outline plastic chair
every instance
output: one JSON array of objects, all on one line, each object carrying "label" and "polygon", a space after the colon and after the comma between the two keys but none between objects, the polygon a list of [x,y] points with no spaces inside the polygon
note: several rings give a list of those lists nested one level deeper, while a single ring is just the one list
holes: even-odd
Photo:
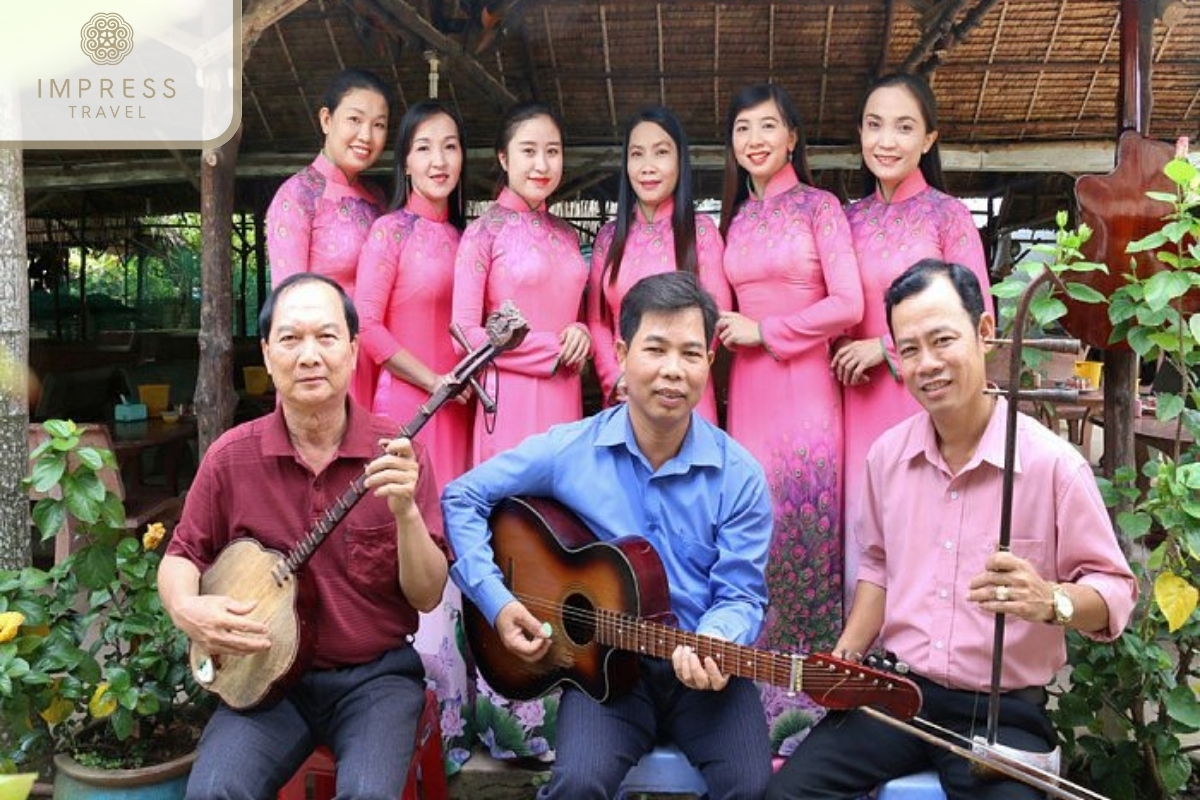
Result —
[{"label": "plastic chair", "polygon": [[[449,795],[442,749],[438,702],[434,691],[426,689],[425,703],[418,725],[412,763],[400,800],[448,800]],[[331,800],[336,794],[336,766],[332,753],[327,747],[317,747],[277,795],[277,800]],[[313,787],[310,796],[307,786],[310,781]]]},{"label": "plastic chair", "polygon": [[627,773],[618,790],[618,800],[637,794],[673,794],[705,796],[708,790],[704,778],[676,746],[668,744],[660,744],[641,758],[637,764]]},{"label": "plastic chair", "polygon": [[938,775],[935,771],[929,771],[916,773],[894,779],[880,786],[876,795],[876,800],[946,800],[946,796],[942,788]]}]

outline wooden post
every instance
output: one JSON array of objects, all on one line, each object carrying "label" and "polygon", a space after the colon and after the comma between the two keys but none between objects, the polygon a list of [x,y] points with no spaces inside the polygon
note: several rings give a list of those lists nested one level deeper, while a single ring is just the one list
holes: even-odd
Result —
[{"label": "wooden post", "polygon": [[231,242],[235,168],[241,133],[240,129],[223,146],[203,151],[201,169],[202,256],[201,260],[202,286],[199,371],[195,397],[200,453],[204,453],[209,445],[232,425],[237,400],[233,380]]}]

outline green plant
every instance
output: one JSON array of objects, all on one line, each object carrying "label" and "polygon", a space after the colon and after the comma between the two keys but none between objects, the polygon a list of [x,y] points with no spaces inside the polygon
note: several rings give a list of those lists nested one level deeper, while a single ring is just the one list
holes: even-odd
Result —
[{"label": "green plant", "polygon": [[0,709],[7,726],[0,748],[0,772],[37,763],[52,750],[93,766],[130,767],[161,760],[176,740],[187,750],[194,746],[200,703],[188,666],[186,637],[174,627],[159,601],[156,584],[162,524],[151,524],[140,540],[127,534],[122,502],[100,479],[101,468],[116,466],[111,451],[81,445],[83,429],[68,421],[52,420],[43,424],[49,438],[31,453],[33,468],[25,484],[44,496],[33,507],[33,518],[44,540],[54,536],[70,519],[82,545],[50,570],[34,568],[0,571]]},{"label": "green plant", "polygon": [[[1194,442],[1200,438],[1200,394],[1193,377],[1200,360],[1200,314],[1188,313],[1188,293],[1200,292],[1200,174],[1186,156],[1186,143],[1164,170],[1176,187],[1176,193],[1147,193],[1170,208],[1158,230],[1129,246],[1128,253],[1152,251],[1166,269],[1141,276],[1133,265],[1124,285],[1107,298],[1114,342],[1125,341],[1142,359],[1159,360],[1183,376],[1180,392],[1158,394],[1156,418],[1175,425],[1172,452],[1144,463],[1140,482],[1134,469],[1124,466],[1100,484],[1108,504],[1119,509],[1116,523],[1132,552],[1131,562],[1142,590],[1128,627],[1114,642],[1098,642],[1072,632],[1067,638],[1071,667],[1070,690],[1058,694],[1054,717],[1066,753],[1081,778],[1114,800],[1175,797],[1194,780],[1190,753],[1200,746],[1183,742],[1183,737],[1200,733],[1200,705],[1195,694],[1200,676],[1200,616],[1197,612],[1200,547],[1200,448]],[[1059,242],[1069,245],[1052,253],[1052,269],[1065,275],[1073,269],[1072,261],[1089,232],[1065,230],[1066,215],[1059,215]],[[1054,314],[1053,297],[1042,306]],[[1190,433],[1193,443],[1185,444],[1184,432]]]}]

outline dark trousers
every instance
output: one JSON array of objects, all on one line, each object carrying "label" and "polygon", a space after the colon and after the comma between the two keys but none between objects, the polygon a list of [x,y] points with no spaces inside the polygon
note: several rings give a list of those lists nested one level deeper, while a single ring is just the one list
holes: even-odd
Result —
[{"label": "dark trousers", "polygon": [[[857,711],[831,713],[819,723],[770,782],[766,800],[828,800],[857,798],[880,784],[897,777],[931,769],[937,770],[948,800],[1032,800],[1045,797],[1042,791],[1013,780],[981,779],[972,773],[969,760]],[[969,738],[986,733],[987,694],[946,689],[928,681],[918,679],[923,693],[922,718]],[[1046,752],[1054,748],[1054,731],[1041,705],[1006,696],[1002,700],[998,742],[1022,750]]]},{"label": "dark trousers", "polygon": [[675,744],[704,775],[711,800],[760,800],[770,774],[770,743],[758,689],[748,680],[733,678],[722,692],[691,691],[677,680],[670,661],[642,659],[641,677],[632,692],[602,704],[575,688],[564,689],[558,716],[556,759],[549,784],[538,793],[539,800],[607,800],[613,797],[629,769],[661,739]]},{"label": "dark trousers", "polygon": [[274,797],[316,745],[327,745],[337,760],[337,799],[342,800],[396,800],[403,790],[413,752],[417,723],[424,704],[424,670],[418,653],[410,646],[388,652],[372,663],[339,669],[310,671],[277,705],[240,712],[221,705],[203,732],[187,789],[187,800],[266,800]]}]

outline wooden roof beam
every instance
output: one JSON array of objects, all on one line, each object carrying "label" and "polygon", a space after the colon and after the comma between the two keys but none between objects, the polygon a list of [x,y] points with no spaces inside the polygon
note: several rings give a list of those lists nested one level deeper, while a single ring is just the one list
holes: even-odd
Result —
[{"label": "wooden roof beam", "polygon": [[[990,10],[1000,0],[978,0],[978,4],[966,13],[960,23],[952,24],[954,17],[965,2],[956,3],[957,7],[952,15],[943,18],[941,23],[936,27],[940,30],[947,25],[949,30],[943,35],[934,38],[926,49],[926,55],[915,69],[922,74],[930,74],[939,66],[944,58],[959,42],[964,41],[971,32],[979,25]],[[917,53],[917,49],[921,47],[919,43],[905,63],[906,68]],[[923,43],[926,37],[922,37]]]},{"label": "wooden roof beam", "polygon": [[317,115],[308,98],[304,88],[304,84],[300,79],[285,38],[281,28],[276,25],[275,30],[284,58],[292,77],[296,89],[306,110],[306,114],[315,133],[319,137],[323,136],[317,120]]},{"label": "wooden roof beam", "polygon": [[606,92],[611,128],[614,137],[619,137],[620,130],[616,112],[613,82],[611,75],[612,65],[610,54],[610,47],[606,8],[602,3],[599,9],[599,14],[601,30],[602,47],[604,56],[605,82]]},{"label": "wooden roof beam", "polygon": [[542,12],[548,50],[551,58],[551,66],[553,71],[560,118],[565,118],[565,109],[559,65],[557,59],[555,46],[547,8],[543,7]]},{"label": "wooden roof beam", "polygon": [[518,98],[457,42],[442,33],[411,4],[403,0],[346,0],[347,4],[357,13],[370,18],[386,30],[402,39],[418,39],[424,49],[436,50],[449,69],[459,69],[497,109],[502,109],[516,102]]},{"label": "wooden roof beam", "polygon": [[324,0],[317,0],[318,6],[323,15],[323,24],[339,67],[339,71],[346,69],[346,64],[334,34],[325,6]]},{"label": "wooden roof beam", "polygon": [[[1026,172],[1105,173],[1111,171],[1116,147],[1112,140],[1073,140],[1028,144],[975,145],[941,142],[943,165],[947,171]],[[94,166],[25,166],[25,184],[28,194],[73,190],[115,188],[179,183],[179,164],[167,155],[157,158],[116,161]],[[297,172],[312,160],[311,151],[282,154],[241,153],[236,171],[239,179],[284,178]],[[601,168],[611,174],[621,162],[621,147],[575,145],[567,148],[565,170],[579,176]],[[809,164],[816,170],[858,169],[862,150],[856,145],[808,147]],[[725,165],[725,145],[692,145],[693,170],[720,171]],[[478,179],[491,174],[496,157],[491,147],[468,148],[469,172]],[[393,153],[384,153],[371,175],[390,175]],[[1200,91],[1192,104],[1200,104]]]},{"label": "wooden roof beam", "polygon": [[241,21],[242,27],[242,53],[243,65],[247,62],[254,46],[264,32],[292,12],[305,4],[309,0],[243,0],[243,5]]},{"label": "wooden roof beam", "polygon": [[822,57],[822,72],[820,83],[818,109],[815,133],[818,139],[821,137],[823,120],[824,121],[828,82],[833,25],[835,6],[830,5],[826,13],[826,21],[824,33],[824,43]]}]

